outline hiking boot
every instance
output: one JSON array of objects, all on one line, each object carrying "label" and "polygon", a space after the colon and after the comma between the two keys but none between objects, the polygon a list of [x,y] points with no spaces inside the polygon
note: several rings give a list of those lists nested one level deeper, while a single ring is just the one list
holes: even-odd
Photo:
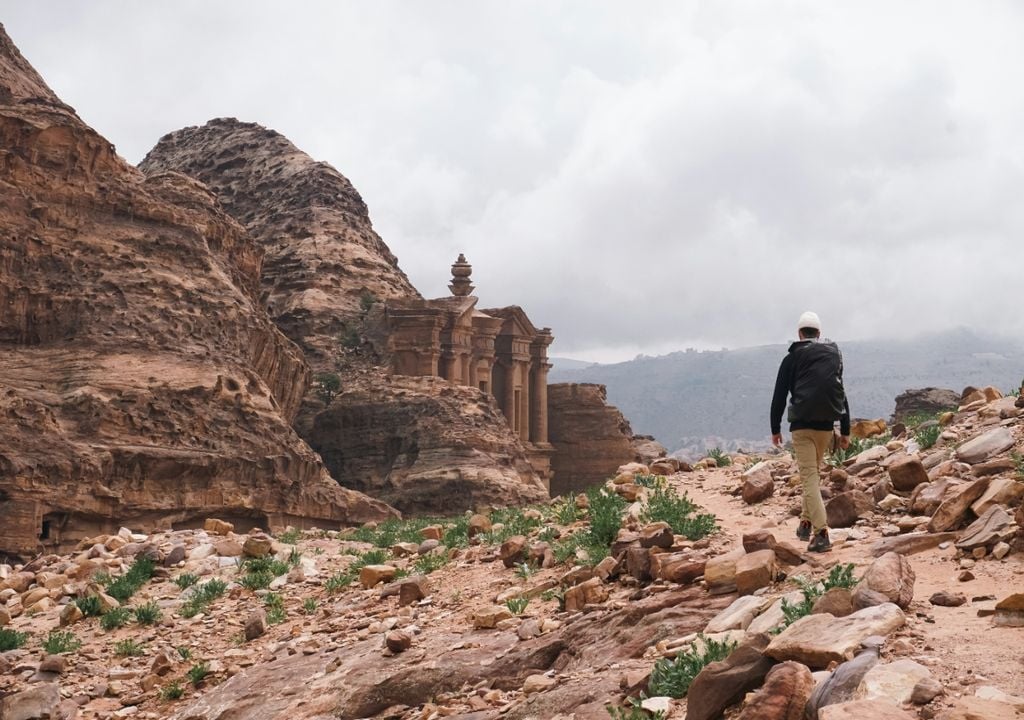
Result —
[{"label": "hiking boot", "polygon": [[823,528],[816,533],[808,545],[807,550],[809,552],[817,552],[821,553],[831,551],[832,547],[829,537],[827,528]]},{"label": "hiking boot", "polygon": [[807,541],[810,539],[812,528],[811,522],[807,520],[801,520],[796,531],[796,538],[803,541]]}]

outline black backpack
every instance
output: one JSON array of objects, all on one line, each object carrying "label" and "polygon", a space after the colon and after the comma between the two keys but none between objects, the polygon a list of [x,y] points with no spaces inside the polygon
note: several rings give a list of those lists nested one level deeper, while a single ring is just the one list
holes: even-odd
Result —
[{"label": "black backpack", "polygon": [[824,340],[795,344],[791,349],[794,364],[792,385],[790,389],[791,400],[788,412],[788,421],[819,422],[832,422],[840,419],[845,409],[845,395],[842,378],[843,368],[842,356],[835,342]]}]

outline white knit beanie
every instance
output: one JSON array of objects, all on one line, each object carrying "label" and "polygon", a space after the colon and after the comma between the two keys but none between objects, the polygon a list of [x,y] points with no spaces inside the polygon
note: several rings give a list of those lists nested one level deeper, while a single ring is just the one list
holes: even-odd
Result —
[{"label": "white knit beanie", "polygon": [[817,314],[811,311],[806,311],[800,316],[797,327],[798,330],[805,328],[812,328],[820,332],[821,330],[821,325],[820,320]]}]

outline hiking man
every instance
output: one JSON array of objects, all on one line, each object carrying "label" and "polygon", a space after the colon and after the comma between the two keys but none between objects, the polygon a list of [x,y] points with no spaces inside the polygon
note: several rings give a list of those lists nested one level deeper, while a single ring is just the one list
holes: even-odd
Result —
[{"label": "hiking man", "polygon": [[782,447],[781,422],[788,394],[790,398],[788,413],[793,448],[803,488],[802,512],[796,535],[800,540],[809,540],[808,551],[825,552],[831,549],[825,509],[820,489],[820,469],[825,454],[834,441],[834,422],[840,420],[839,446],[846,450],[850,443],[850,414],[842,379],[842,356],[835,342],[820,339],[821,325],[818,315],[809,311],[802,314],[798,322],[798,341],[791,345],[779,368],[771,408],[770,419],[773,445]]}]

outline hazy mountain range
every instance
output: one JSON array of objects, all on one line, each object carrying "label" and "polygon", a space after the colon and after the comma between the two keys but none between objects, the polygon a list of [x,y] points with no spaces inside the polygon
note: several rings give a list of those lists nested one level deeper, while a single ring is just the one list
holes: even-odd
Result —
[{"label": "hazy mountain range", "polygon": [[[592,382],[607,385],[609,401],[618,406],[630,421],[636,433],[652,435],[671,450],[697,454],[709,447],[756,449],[769,441],[769,407],[778,365],[788,349],[788,343],[718,351],[682,351],[656,357],[640,356],[630,361],[613,364],[590,364],[555,358],[550,382]],[[1020,385],[1024,372],[1024,343],[1018,340],[991,336],[965,329],[906,339],[839,342],[844,358],[846,387],[853,417],[889,419],[895,407],[895,397],[906,389],[932,386],[961,390],[968,385],[994,385],[1005,392]]]}]

